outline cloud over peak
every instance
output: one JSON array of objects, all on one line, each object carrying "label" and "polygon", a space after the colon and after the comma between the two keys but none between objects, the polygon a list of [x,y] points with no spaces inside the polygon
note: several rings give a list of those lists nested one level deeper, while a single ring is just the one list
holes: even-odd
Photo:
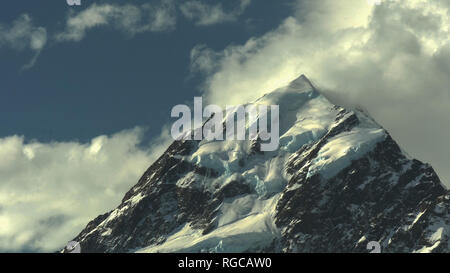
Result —
[{"label": "cloud over peak", "polygon": [[450,161],[450,146],[446,144],[450,136],[450,121],[448,117],[450,76],[449,2],[442,0],[431,1],[415,0],[397,0],[383,1],[378,5],[370,5],[365,1],[356,0],[340,1],[325,0],[321,1],[297,1],[297,9],[275,29],[259,37],[252,37],[242,45],[231,45],[222,51],[215,51],[203,45],[195,46],[191,52],[191,66],[193,71],[199,71],[207,75],[204,85],[204,92],[211,103],[234,104],[251,101],[276,88],[286,84],[303,72],[307,75],[341,103],[364,106],[413,156],[431,163],[446,184],[450,185],[450,173],[447,166]]}]

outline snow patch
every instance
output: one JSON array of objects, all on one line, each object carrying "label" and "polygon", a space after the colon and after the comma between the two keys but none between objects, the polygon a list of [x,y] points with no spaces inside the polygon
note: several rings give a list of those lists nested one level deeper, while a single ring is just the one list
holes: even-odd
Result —
[{"label": "snow patch", "polygon": [[219,226],[209,234],[203,236],[201,230],[193,229],[188,223],[177,232],[168,237],[166,241],[160,245],[155,245],[140,249],[136,252],[152,253],[157,252],[218,252],[235,253],[249,251],[266,247],[270,245],[274,239],[279,236],[279,232],[276,227],[273,216],[279,195],[266,200],[258,200],[256,195],[250,195],[225,204],[221,210],[222,214],[219,218]]},{"label": "snow patch", "polygon": [[384,140],[386,136],[384,129],[362,128],[356,128],[349,132],[345,132],[336,136],[323,146],[314,160],[312,160],[307,176],[310,177],[316,174],[320,174],[323,178],[328,179],[333,177],[339,173],[343,169],[349,166],[353,160],[356,160],[362,157],[369,152],[373,150],[376,144]]}]

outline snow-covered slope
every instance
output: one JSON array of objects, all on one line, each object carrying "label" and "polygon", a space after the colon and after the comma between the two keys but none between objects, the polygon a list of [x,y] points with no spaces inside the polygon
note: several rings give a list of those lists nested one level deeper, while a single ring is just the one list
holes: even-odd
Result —
[{"label": "snow-covered slope", "polygon": [[267,94],[253,103],[280,106],[280,148],[272,152],[259,151],[260,141],[175,141],[167,150],[145,173],[139,181],[125,196],[117,208],[93,220],[74,240],[79,241],[84,252],[321,252],[366,252],[367,241],[380,241],[383,252],[449,252],[450,196],[431,167],[405,155],[387,132],[366,114],[357,110],[348,110],[332,104],[312,86],[309,80],[303,75],[287,86]]}]

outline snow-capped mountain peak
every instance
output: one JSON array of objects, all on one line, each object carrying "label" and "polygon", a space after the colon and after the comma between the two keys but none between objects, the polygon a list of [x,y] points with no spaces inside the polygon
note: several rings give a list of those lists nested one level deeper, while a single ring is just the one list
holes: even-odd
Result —
[{"label": "snow-capped mountain peak", "polygon": [[449,251],[449,194],[431,167],[405,155],[386,131],[364,112],[357,110],[350,110],[334,105],[314,87],[306,76],[302,75],[288,85],[265,95],[254,102],[256,104],[279,105],[280,137],[278,150],[271,152],[260,152],[257,141],[202,141],[188,140],[174,141],[162,156],[152,164],[135,186],[127,193],[117,208],[95,219],[76,237],[85,252],[230,252],[259,251],[282,252],[365,252],[367,241],[379,241],[384,252],[406,252]]},{"label": "snow-capped mountain peak", "polygon": [[308,78],[303,74],[296,79],[290,82],[288,86],[289,88],[300,91],[308,90],[312,90],[317,91]]}]

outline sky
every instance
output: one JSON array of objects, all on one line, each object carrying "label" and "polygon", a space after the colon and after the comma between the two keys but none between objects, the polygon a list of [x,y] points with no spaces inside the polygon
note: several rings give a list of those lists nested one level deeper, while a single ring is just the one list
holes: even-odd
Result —
[{"label": "sky", "polygon": [[129,0],[81,0],[81,6],[68,6],[66,1],[13,0],[4,2],[0,17],[0,252],[44,252],[58,249],[80,232],[90,220],[118,205],[124,194],[171,142],[168,131],[171,107],[181,103],[193,103],[193,97],[202,95],[209,102],[223,105],[245,103],[286,84],[305,73],[319,89],[336,103],[351,107],[358,106],[367,110],[394,138],[408,154],[432,165],[446,186],[450,186],[450,145],[446,144],[450,136],[450,69],[449,0],[382,0],[378,2],[363,0],[290,0],[268,1],[246,0],[157,0],[151,1]]}]

